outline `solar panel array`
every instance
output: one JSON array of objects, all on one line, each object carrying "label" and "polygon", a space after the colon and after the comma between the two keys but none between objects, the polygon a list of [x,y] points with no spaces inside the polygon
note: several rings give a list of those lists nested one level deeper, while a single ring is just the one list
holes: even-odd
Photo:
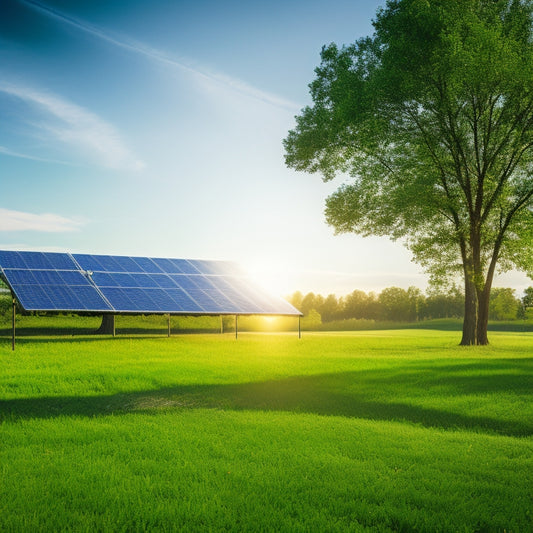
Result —
[{"label": "solar panel array", "polygon": [[245,314],[300,315],[299,311],[283,299],[269,294],[251,282],[233,262],[80,254],[32,252],[0,251],[0,271],[23,308],[28,311],[77,311],[135,313],[218,314]]}]

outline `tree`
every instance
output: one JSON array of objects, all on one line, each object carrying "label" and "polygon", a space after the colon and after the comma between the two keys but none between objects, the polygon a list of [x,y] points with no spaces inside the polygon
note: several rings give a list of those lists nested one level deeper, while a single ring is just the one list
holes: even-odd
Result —
[{"label": "tree", "polygon": [[529,287],[524,290],[524,296],[522,299],[522,303],[525,309],[532,308],[533,306],[533,287]]},{"label": "tree", "polygon": [[354,290],[353,292],[347,295],[344,299],[344,318],[353,318],[357,319],[370,318],[376,318],[374,317],[369,317],[368,314],[369,298],[367,294],[360,290]]},{"label": "tree", "polygon": [[463,310],[463,296],[457,288],[454,287],[446,293],[432,291],[428,294],[423,303],[421,315],[423,319],[446,318],[458,318],[462,316]]},{"label": "tree", "polygon": [[519,312],[519,308],[521,307],[521,302],[515,296],[515,290],[511,288],[494,288],[491,293],[489,311],[489,318],[496,320],[511,320],[516,319]]},{"label": "tree", "polygon": [[338,232],[353,232],[363,235],[382,235],[403,239],[416,261],[424,266],[434,283],[444,283],[461,274],[465,293],[462,345],[488,344],[487,327],[491,286],[496,269],[518,268],[533,276],[533,57],[532,1],[526,0],[391,0],[376,14],[374,34],[340,49],[334,44],[322,48],[321,63],[310,86],[313,105],[304,108],[284,141],[287,165],[298,170],[321,173],[325,182],[339,174],[351,176],[326,200],[326,220]]},{"label": "tree", "polygon": [[299,309],[303,314],[307,316],[312,309],[315,309],[315,305],[316,295],[312,292],[310,292],[305,295],[299,308]]},{"label": "tree", "polygon": [[381,310],[383,320],[401,321],[415,321],[418,317],[418,305],[422,297],[421,291],[415,287],[411,287],[407,290],[396,287],[390,287],[383,290],[380,294],[378,298]]},{"label": "tree", "polygon": [[334,294],[329,294],[325,299],[323,303],[317,310],[320,314],[323,321],[327,322],[336,319],[338,314],[338,300]]}]

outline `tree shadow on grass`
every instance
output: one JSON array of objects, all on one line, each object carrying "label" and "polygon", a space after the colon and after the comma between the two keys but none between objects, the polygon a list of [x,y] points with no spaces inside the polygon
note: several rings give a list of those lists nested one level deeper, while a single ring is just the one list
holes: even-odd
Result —
[{"label": "tree shadow on grass", "polygon": [[[454,412],[452,397],[467,390],[495,394],[495,401],[501,392],[528,394],[531,389],[531,379],[527,374],[523,380],[512,379],[506,374],[483,376],[442,376],[420,382],[420,373],[399,375],[383,370],[368,371],[293,377],[282,379],[259,382],[232,384],[181,385],[156,389],[101,396],[70,396],[0,400],[0,420],[9,421],[34,418],[51,418],[61,416],[80,416],[93,417],[114,414],[199,409],[278,411],[414,423],[426,427],[449,429],[465,429],[512,436],[533,436],[533,420],[528,421],[498,418],[488,414],[483,416]],[[429,407],[395,399],[416,396],[423,398],[425,392],[428,398],[442,399],[443,408]],[[432,387],[438,387],[438,393],[432,393]]]}]

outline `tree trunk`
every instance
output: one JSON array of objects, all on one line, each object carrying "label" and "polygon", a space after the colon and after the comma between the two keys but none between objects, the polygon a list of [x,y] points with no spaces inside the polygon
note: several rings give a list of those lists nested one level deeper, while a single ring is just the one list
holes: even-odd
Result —
[{"label": "tree trunk", "polygon": [[476,336],[476,340],[478,345],[487,345],[489,344],[487,331],[488,329],[489,301],[490,303],[490,286],[484,289],[478,297],[478,316]]},{"label": "tree trunk", "polygon": [[111,314],[104,314],[102,317],[102,321],[100,326],[95,333],[98,334],[110,335],[115,336],[115,315]]},{"label": "tree trunk", "polygon": [[477,315],[477,298],[475,286],[473,282],[468,275],[465,275],[465,304],[464,309],[463,332],[462,338],[460,345],[466,346],[475,345],[477,342],[477,337],[476,335],[478,318]]}]

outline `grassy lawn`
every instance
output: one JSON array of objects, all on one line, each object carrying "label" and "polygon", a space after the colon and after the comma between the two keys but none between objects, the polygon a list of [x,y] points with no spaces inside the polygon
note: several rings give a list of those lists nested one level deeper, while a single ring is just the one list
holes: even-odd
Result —
[{"label": "grassy lawn", "polygon": [[13,531],[466,531],[531,532],[533,515],[533,332],[491,332],[489,348],[461,348],[457,331],[393,330],[305,334],[300,341],[295,334],[268,335],[243,333],[236,342],[232,334],[161,337],[22,337],[12,353],[7,335],[0,340],[0,532]]}]

